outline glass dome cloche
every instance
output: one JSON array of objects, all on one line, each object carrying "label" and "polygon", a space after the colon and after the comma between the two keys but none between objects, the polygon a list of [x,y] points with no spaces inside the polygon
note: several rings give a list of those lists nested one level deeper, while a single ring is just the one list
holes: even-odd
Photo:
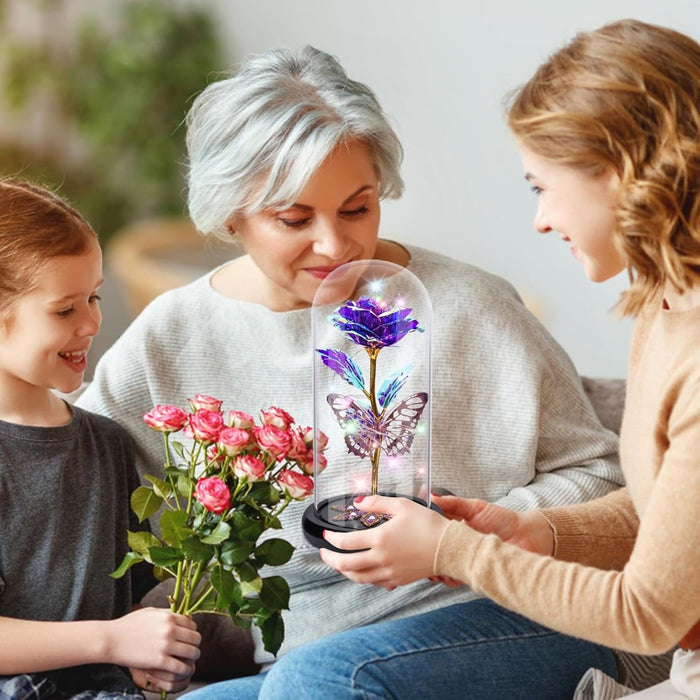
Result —
[{"label": "glass dome cloche", "polygon": [[348,531],[381,526],[391,515],[364,512],[352,503],[357,496],[374,494],[405,497],[430,507],[431,324],[432,306],[425,287],[410,270],[389,262],[361,260],[341,265],[325,278],[317,290],[312,307],[314,426],[314,503],[305,510],[302,523],[306,539],[317,547],[331,547],[323,538],[323,530]]}]

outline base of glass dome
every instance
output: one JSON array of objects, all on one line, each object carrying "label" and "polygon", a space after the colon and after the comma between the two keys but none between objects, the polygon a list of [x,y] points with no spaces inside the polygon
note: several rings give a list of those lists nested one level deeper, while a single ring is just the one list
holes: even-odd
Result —
[{"label": "base of glass dome", "polygon": [[[341,496],[319,502],[318,508],[314,505],[310,505],[305,511],[302,518],[302,527],[305,537],[309,543],[318,548],[325,548],[335,551],[346,551],[335,547],[327,542],[323,537],[323,531],[327,530],[344,533],[376,527],[387,521],[390,516],[363,511],[353,505],[353,500],[358,494]],[[425,501],[416,496],[410,499],[423,506],[427,506]],[[389,493],[381,493],[382,496],[410,498],[410,497]],[[435,504],[431,503],[430,508],[442,514],[441,509]]]}]

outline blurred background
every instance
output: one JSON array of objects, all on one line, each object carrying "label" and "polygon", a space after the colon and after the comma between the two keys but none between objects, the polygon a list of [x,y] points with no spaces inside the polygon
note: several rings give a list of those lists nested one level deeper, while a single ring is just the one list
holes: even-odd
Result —
[{"label": "blurred background", "polygon": [[311,44],[338,57],[351,77],[370,84],[388,113],[405,147],[404,174],[407,186],[403,199],[384,203],[382,236],[424,246],[475,264],[510,280],[569,354],[583,375],[624,377],[631,321],[619,319],[610,311],[626,282],[624,274],[602,285],[588,284],[580,267],[556,236],[538,236],[531,227],[536,201],[524,181],[518,156],[503,121],[503,96],[526,80],[544,58],[580,31],[627,16],[666,25],[700,38],[700,0],[594,0],[573,4],[554,0],[426,1],[384,0],[151,0],[0,0],[0,173],[25,177],[56,188],[79,208],[97,228],[107,254],[103,330],[91,356],[92,365],[153,294],[186,281],[234,253],[220,245],[205,245],[195,237],[186,219],[183,172],[184,115],[193,97],[207,84],[235,67],[247,55],[272,47]]}]

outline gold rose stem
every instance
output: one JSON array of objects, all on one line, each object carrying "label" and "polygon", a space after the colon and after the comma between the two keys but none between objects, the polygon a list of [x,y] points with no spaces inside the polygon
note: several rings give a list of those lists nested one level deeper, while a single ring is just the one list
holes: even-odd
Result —
[{"label": "gold rose stem", "polygon": [[[381,348],[366,348],[369,358],[370,366],[369,395],[372,411],[377,421],[381,414],[378,408],[375,389],[376,383],[376,361]],[[371,457],[372,469],[372,494],[377,494],[378,488],[378,477],[380,453],[381,449],[380,444],[382,436],[379,436],[377,446],[373,452]]]},{"label": "gold rose stem", "polygon": [[380,447],[377,447],[373,453],[371,458],[372,468],[372,494],[377,494],[378,488],[378,472],[380,452]]}]

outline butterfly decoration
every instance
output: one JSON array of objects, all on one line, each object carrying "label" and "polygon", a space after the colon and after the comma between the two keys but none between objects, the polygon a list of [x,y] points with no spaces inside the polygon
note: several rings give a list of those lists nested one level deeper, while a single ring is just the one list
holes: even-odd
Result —
[{"label": "butterfly decoration", "polygon": [[[351,386],[356,391],[348,393],[329,392],[326,399],[335,420],[341,428],[348,454],[371,461],[371,493],[378,493],[381,456],[395,457],[410,453],[428,399],[427,391],[418,391],[404,398],[400,397],[414,366],[409,364],[390,374],[380,383],[380,355],[384,356],[385,349],[397,346],[408,334],[424,332],[417,320],[411,317],[412,309],[405,306],[403,298],[398,296],[393,302],[362,295],[359,299],[346,301],[327,318],[328,322],[358,349],[352,356],[337,348],[316,348],[323,364]],[[334,516],[333,520],[358,520],[366,527],[371,527],[387,520],[383,514],[365,513],[351,506],[342,506],[341,511]],[[357,357],[366,354],[369,366],[365,373]]]},{"label": "butterfly decoration", "polygon": [[[383,349],[397,344],[409,333],[424,331],[410,315],[413,310],[400,304],[395,307],[386,302],[363,296],[357,301],[346,301],[327,320],[355,345],[365,350],[369,361],[369,383],[357,361],[338,348],[317,349],[323,364],[359,392],[356,396],[339,393],[329,393],[326,398],[335,419],[343,431],[348,452],[363,459],[369,457],[372,464],[372,493],[377,493],[380,457],[382,453],[388,456],[408,455],[413,443],[418,425],[428,401],[428,392],[418,392],[399,400],[399,394],[407,382],[413,366],[409,364],[385,378],[377,391],[375,384],[378,372],[378,358]],[[355,511],[347,511],[342,516],[354,516]]]},{"label": "butterfly decoration", "polygon": [[369,457],[377,447],[390,456],[407,454],[414,440],[415,430],[428,400],[428,393],[418,392],[401,401],[385,415],[375,416],[369,407],[364,405],[353,397],[335,393],[328,394],[327,400],[338,422],[345,434],[344,439],[349,452],[362,458]]},{"label": "butterfly decoration", "polygon": [[351,504],[343,506],[339,505],[332,505],[331,508],[338,513],[331,518],[335,521],[347,521],[358,520],[366,527],[373,527],[392,518],[392,515],[387,513],[379,513],[364,511]]}]

